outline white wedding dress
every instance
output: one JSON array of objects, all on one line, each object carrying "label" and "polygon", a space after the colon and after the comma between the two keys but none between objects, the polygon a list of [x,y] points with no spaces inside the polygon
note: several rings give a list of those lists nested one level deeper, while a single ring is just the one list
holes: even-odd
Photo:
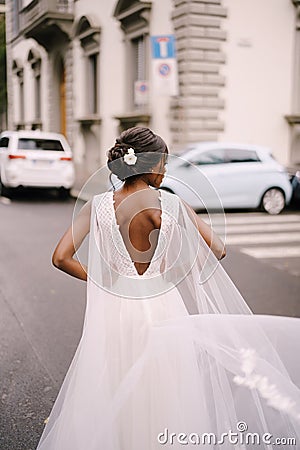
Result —
[{"label": "white wedding dress", "polygon": [[[139,275],[128,253],[116,220],[112,192],[95,196],[92,203],[87,286],[87,304],[82,337],[38,445],[37,450],[146,450],[195,448],[216,449],[256,449],[300,448],[300,370],[299,357],[300,319],[252,314],[241,295],[194,226],[184,205],[177,196],[160,190],[162,216],[161,227],[155,252],[147,270],[143,275]],[[277,439],[286,439],[291,444],[279,445]]]}]

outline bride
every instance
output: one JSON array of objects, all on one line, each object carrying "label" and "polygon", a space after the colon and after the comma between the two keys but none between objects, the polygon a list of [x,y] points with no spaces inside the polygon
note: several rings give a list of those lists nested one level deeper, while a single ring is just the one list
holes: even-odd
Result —
[{"label": "bride", "polygon": [[[52,255],[54,265],[72,276],[87,281],[87,301],[82,337],[38,444],[37,450],[146,450],[194,448],[217,449],[259,449],[300,448],[300,371],[298,353],[300,338],[299,319],[253,314],[219,262],[226,254],[221,240],[206,223],[202,221],[188,205],[175,195],[158,189],[164,176],[168,152],[165,142],[148,128],[135,127],[123,132],[108,153],[108,168],[124,182],[120,189],[97,195],[81,209],[74,222],[61,239]],[[89,233],[89,254],[87,267],[76,258],[78,248]]]}]

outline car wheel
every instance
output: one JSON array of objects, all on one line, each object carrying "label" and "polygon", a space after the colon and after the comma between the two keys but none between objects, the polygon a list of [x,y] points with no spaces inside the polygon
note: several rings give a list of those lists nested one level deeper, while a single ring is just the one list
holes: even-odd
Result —
[{"label": "car wheel", "polygon": [[4,185],[3,184],[0,178],[0,196],[5,197],[9,197],[10,193],[10,189]]},{"label": "car wheel", "polygon": [[265,192],[262,198],[261,205],[263,210],[269,214],[273,215],[277,215],[278,214],[284,209],[285,205],[285,198],[284,194],[280,189],[276,188],[271,188]]}]

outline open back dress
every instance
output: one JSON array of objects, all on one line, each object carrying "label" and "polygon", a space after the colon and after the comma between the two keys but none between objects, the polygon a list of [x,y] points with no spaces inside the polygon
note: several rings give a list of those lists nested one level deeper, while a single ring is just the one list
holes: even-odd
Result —
[{"label": "open back dress", "polygon": [[116,219],[112,192],[96,195],[92,202],[89,241],[87,300],[82,336],[38,445],[37,450],[121,450],[196,449],[281,449],[278,439],[291,439],[284,448],[300,448],[300,367],[298,354],[300,339],[300,319],[275,316],[253,314],[239,292],[194,225],[183,202],[177,196],[160,190],[161,226],[155,251],[146,272],[139,275],[125,245]]}]

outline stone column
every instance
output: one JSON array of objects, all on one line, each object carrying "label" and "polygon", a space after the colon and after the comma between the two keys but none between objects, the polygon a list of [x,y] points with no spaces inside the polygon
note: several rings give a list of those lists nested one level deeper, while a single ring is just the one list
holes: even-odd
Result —
[{"label": "stone column", "polygon": [[290,126],[291,134],[291,141],[289,163],[291,165],[300,165],[300,0],[291,0],[295,7],[295,33],[294,66],[293,102],[292,107],[292,114],[285,116]]},{"label": "stone column", "polygon": [[13,75],[12,66],[13,62],[12,53],[12,17],[13,13],[12,11],[13,5],[11,0],[7,0],[6,3],[6,40],[7,54],[6,59],[7,57],[7,123],[7,128],[12,131],[14,127],[14,116],[13,112],[14,108],[14,100],[13,79]]},{"label": "stone column", "polygon": [[222,24],[227,15],[227,11],[222,5],[222,0],[174,0],[174,9],[172,17],[177,46],[177,52],[179,83],[179,96],[171,100],[171,127],[174,147],[180,149],[184,144],[197,141],[217,140],[219,132],[223,131],[224,125],[220,119],[219,114],[224,107],[224,101],[221,96],[221,91],[226,82],[222,72],[222,67],[225,63],[225,56],[222,50],[222,43],[226,38],[226,33],[222,29]]},{"label": "stone column", "polygon": [[66,84],[66,127],[67,139],[71,147],[73,144],[73,139],[74,125],[75,127],[74,120],[74,116],[73,93],[73,45],[72,40],[68,45],[65,55],[65,62]]}]

